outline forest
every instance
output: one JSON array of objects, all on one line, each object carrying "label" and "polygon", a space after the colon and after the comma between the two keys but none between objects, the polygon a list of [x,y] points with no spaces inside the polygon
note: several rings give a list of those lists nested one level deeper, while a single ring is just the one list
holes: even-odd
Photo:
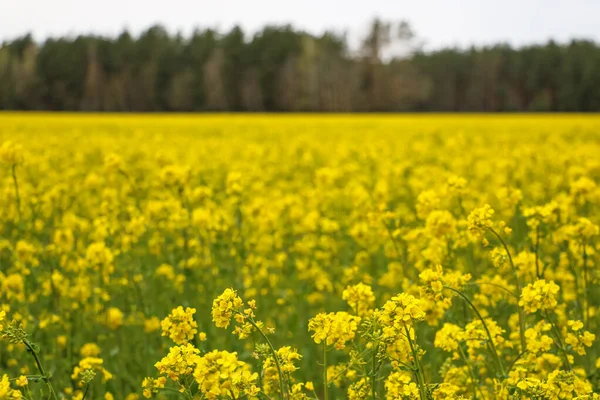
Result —
[{"label": "forest", "polygon": [[37,43],[30,34],[2,43],[0,50],[0,110],[17,110],[141,112],[191,111],[269,112],[588,112],[600,110],[600,46],[591,40],[573,40],[569,43],[549,42],[517,48],[504,44],[480,47],[425,50],[407,22],[392,23],[375,19],[358,47],[351,50],[346,35],[330,32],[318,35],[308,33],[290,26],[268,26],[251,35],[236,26],[227,32],[199,28],[190,35],[170,34],[162,26],[153,26],[135,37],[126,31],[114,38],[89,35],[53,38]]}]

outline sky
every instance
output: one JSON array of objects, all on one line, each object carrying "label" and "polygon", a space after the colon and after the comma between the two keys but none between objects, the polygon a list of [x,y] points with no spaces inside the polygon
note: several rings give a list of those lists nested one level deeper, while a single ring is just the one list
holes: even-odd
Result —
[{"label": "sky", "polygon": [[359,0],[152,0],[0,0],[0,41],[11,39],[29,32],[33,33],[35,39],[40,41],[52,36],[74,35],[90,33],[115,36],[125,28],[135,35],[154,24],[160,23],[170,32],[191,33],[195,27],[210,27],[226,30],[239,23],[247,32],[253,32],[265,25],[292,23],[295,27],[314,33],[330,30],[348,33],[350,42],[357,42],[367,29],[368,21],[376,16],[389,21],[407,20],[419,38],[424,41],[426,50],[452,46],[464,47],[505,42],[516,46],[544,42],[551,38],[562,43],[576,37],[600,41],[600,0]]}]

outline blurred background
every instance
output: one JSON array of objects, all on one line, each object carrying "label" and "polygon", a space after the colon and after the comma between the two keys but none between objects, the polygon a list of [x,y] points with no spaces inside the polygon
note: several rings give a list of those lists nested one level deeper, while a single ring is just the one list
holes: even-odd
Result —
[{"label": "blurred background", "polygon": [[600,2],[595,0],[545,1],[422,0],[273,1],[137,0],[75,1],[7,0],[0,3],[0,110],[111,111],[174,111],[329,112],[465,111],[480,112],[509,111],[600,111]]}]

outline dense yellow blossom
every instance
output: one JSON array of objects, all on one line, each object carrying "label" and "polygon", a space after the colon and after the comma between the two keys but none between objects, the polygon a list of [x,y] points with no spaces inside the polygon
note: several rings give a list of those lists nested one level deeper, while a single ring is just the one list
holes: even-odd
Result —
[{"label": "dense yellow blossom", "polygon": [[15,389],[11,388],[9,379],[7,375],[3,374],[0,380],[0,399],[21,399],[22,397],[21,392]]},{"label": "dense yellow blossom", "polygon": [[313,340],[318,344],[325,341],[326,345],[334,345],[338,349],[343,349],[346,343],[354,338],[360,321],[360,317],[354,316],[344,312],[338,312],[334,313],[321,313],[310,319],[308,326],[309,331],[315,332],[312,336]]},{"label": "dense yellow blossom", "polygon": [[346,300],[353,312],[360,317],[366,316],[370,310],[372,310],[375,300],[375,296],[371,287],[362,283],[356,284],[358,285],[349,286],[343,291],[342,298]]},{"label": "dense yellow blossom", "polygon": [[219,398],[323,399],[327,398],[510,399],[595,399],[600,389],[597,334],[600,326],[600,117],[592,115],[546,116],[391,116],[77,115],[1,114],[0,129],[0,398],[62,399]]},{"label": "dense yellow blossom", "polygon": [[255,383],[258,378],[258,374],[251,372],[248,364],[238,360],[236,353],[230,353],[226,351],[219,351],[215,350],[198,358],[196,366],[193,375],[206,399],[214,399],[224,396],[233,398],[237,398],[241,395],[256,396],[259,391]]},{"label": "dense yellow blossom", "polygon": [[100,354],[101,350],[99,347],[96,343],[86,343],[81,347],[79,352],[82,357],[96,357]]},{"label": "dense yellow blossom", "polygon": [[362,379],[350,385],[347,391],[347,400],[363,400],[368,398],[371,393],[371,389],[369,381],[365,378]]},{"label": "dense yellow blossom", "polygon": [[385,385],[386,393],[385,400],[416,400],[420,398],[419,390],[417,384],[413,382],[410,374],[401,371],[397,371],[391,373],[386,380]]},{"label": "dense yellow blossom", "polygon": [[106,315],[106,322],[108,326],[112,329],[116,329],[120,327],[123,323],[123,320],[124,316],[122,311],[116,307],[111,307],[107,310]]},{"label": "dense yellow blossom", "polygon": [[547,352],[553,347],[554,341],[550,335],[551,325],[548,323],[542,323],[533,328],[529,328],[525,331],[525,335],[527,343],[527,350],[532,354],[538,354],[542,352]]},{"label": "dense yellow blossom", "polygon": [[0,147],[0,161],[6,164],[13,165],[23,162],[24,157],[23,152],[23,148],[21,144],[10,142],[12,141],[4,141]]},{"label": "dense yellow blossom", "polygon": [[172,310],[172,312],[161,322],[162,334],[163,336],[167,336],[178,345],[185,344],[195,336],[198,331],[197,329],[198,325],[193,319],[193,315],[196,313],[196,309],[188,307],[184,310],[182,306],[180,306]]},{"label": "dense yellow blossom", "polygon": [[435,346],[440,348],[448,352],[456,352],[458,348],[465,339],[465,331],[458,326],[454,324],[449,323],[445,323],[442,328],[437,331],[434,342]]},{"label": "dense yellow blossom", "polygon": [[22,387],[27,386],[28,384],[28,379],[26,376],[22,375],[16,379],[15,382],[17,386]]},{"label": "dense yellow blossom", "polygon": [[378,315],[378,319],[384,328],[384,337],[394,338],[400,335],[404,335],[407,328],[417,321],[422,321],[425,317],[425,313],[421,307],[420,301],[413,296],[405,293],[400,293],[384,304],[381,311]]},{"label": "dense yellow blossom", "polygon": [[551,281],[547,282],[544,280],[536,280],[533,284],[529,284],[523,289],[519,303],[524,308],[527,313],[532,313],[541,310],[551,310],[555,308],[558,303],[556,297],[556,296],[560,289],[558,285]]},{"label": "dense yellow blossom", "polygon": [[298,353],[296,349],[291,348],[290,346],[284,346],[278,349],[276,353],[280,363],[283,372],[289,373],[294,371],[298,368],[294,363],[303,357]]},{"label": "dense yellow blossom", "polygon": [[470,213],[467,220],[469,225],[469,232],[476,238],[483,241],[484,245],[488,243],[486,239],[487,230],[493,227],[494,223],[492,219],[494,214],[494,210],[487,204],[482,207],[475,209]]},{"label": "dense yellow blossom", "polygon": [[153,394],[158,393],[160,389],[164,388],[167,381],[166,377],[160,377],[155,379],[147,377],[143,380],[142,384],[143,392],[143,396],[147,398],[151,398]]},{"label": "dense yellow blossom", "polygon": [[241,299],[233,289],[226,289],[222,294],[213,301],[212,314],[213,321],[217,327],[226,328],[229,326],[232,317],[235,312],[243,307],[243,302]]},{"label": "dense yellow blossom", "polygon": [[563,333],[565,339],[565,343],[570,346],[576,352],[580,355],[585,355],[586,353],[585,347],[591,347],[596,339],[596,335],[588,331],[583,329],[584,325],[582,321],[574,320],[569,320],[567,326]]}]

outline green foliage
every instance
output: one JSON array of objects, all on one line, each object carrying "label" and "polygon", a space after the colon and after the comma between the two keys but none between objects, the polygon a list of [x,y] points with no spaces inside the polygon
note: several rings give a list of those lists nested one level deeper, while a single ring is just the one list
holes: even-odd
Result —
[{"label": "green foliage", "polygon": [[[350,54],[345,36],[327,32],[320,36],[312,35],[289,26],[268,26],[250,36],[237,26],[224,34],[210,29],[196,31],[189,37],[169,34],[163,27],[156,25],[134,38],[126,31],[115,38],[88,36],[53,38],[37,44],[29,34],[2,44],[0,48],[0,109],[11,110],[160,111],[471,111],[479,112],[500,111],[599,111],[600,104],[600,47],[592,41],[577,40],[567,44],[549,43],[518,48],[503,44],[479,48],[461,49],[451,48],[428,52],[422,52],[410,26],[405,21],[395,24],[375,19],[362,42],[360,51]],[[390,48],[403,49],[401,56],[393,57]]]}]

